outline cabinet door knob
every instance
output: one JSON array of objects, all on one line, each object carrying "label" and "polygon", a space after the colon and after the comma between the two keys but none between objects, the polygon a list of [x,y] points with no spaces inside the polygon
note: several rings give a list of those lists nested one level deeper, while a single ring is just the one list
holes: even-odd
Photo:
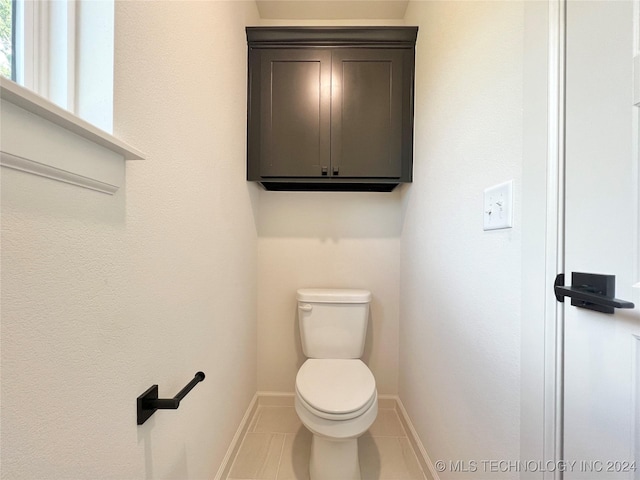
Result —
[{"label": "cabinet door knob", "polygon": [[333,175],[339,175],[339,167],[335,166],[333,168]]},{"label": "cabinet door knob", "polygon": [[321,169],[322,175],[325,176],[328,174],[328,167],[324,166]]}]

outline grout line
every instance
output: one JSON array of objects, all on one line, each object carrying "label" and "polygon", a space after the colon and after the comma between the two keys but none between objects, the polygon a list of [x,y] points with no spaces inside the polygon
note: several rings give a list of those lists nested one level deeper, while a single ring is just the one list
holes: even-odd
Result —
[{"label": "grout line", "polygon": [[407,437],[407,439],[411,452],[416,463],[422,476],[422,480],[426,480],[427,478],[426,474],[416,452],[416,451],[411,443],[411,442]]},{"label": "grout line", "polygon": [[251,422],[257,411],[258,403],[258,397],[256,393],[251,401],[233,437],[216,475],[215,474],[214,480],[225,480],[229,478],[231,467],[234,463],[247,434]]},{"label": "grout line", "polygon": [[229,472],[227,476],[224,480],[228,480],[234,477],[231,477],[231,473],[233,470],[239,455],[240,451],[241,451],[247,436],[248,430],[243,436],[242,441],[241,441],[238,449],[234,456],[233,460],[229,469]]},{"label": "grout line", "polygon": [[287,438],[287,434],[283,434],[284,437],[280,453],[277,470],[276,469],[276,474],[275,479],[277,480],[279,476],[282,463],[282,460],[285,446]]}]

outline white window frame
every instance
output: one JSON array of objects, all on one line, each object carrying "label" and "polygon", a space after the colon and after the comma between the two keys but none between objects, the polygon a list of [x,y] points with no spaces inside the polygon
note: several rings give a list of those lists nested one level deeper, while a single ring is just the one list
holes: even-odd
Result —
[{"label": "white window frame", "polygon": [[15,54],[16,62],[15,77],[17,82],[0,77],[0,166],[9,169],[112,195],[124,184],[125,161],[144,159],[144,155],[112,135],[113,93],[114,0],[17,0],[16,5]]},{"label": "white window frame", "polygon": [[17,83],[110,133],[113,129],[113,92],[114,0],[16,0],[16,33],[15,37],[16,67],[15,77]]}]

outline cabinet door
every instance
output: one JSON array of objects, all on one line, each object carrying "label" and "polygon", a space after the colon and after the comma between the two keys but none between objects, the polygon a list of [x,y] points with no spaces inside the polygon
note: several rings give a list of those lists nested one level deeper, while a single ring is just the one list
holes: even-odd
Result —
[{"label": "cabinet door", "polygon": [[328,170],[330,161],[330,113],[331,51],[324,49],[266,49],[261,52],[260,108],[260,176],[265,177],[318,177]]},{"label": "cabinet door", "polygon": [[341,177],[400,178],[402,171],[403,84],[403,67],[404,49],[375,49],[335,49],[332,55],[332,134],[331,143],[332,175]]}]

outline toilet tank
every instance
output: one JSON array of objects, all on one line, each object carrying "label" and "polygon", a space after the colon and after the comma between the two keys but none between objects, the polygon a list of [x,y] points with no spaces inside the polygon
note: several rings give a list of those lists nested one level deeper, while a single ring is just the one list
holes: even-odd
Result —
[{"label": "toilet tank", "polygon": [[348,289],[299,289],[297,293],[298,309],[298,315],[303,352],[307,358],[334,358],[339,359],[360,358],[363,353],[365,341],[371,292],[366,290]]}]

